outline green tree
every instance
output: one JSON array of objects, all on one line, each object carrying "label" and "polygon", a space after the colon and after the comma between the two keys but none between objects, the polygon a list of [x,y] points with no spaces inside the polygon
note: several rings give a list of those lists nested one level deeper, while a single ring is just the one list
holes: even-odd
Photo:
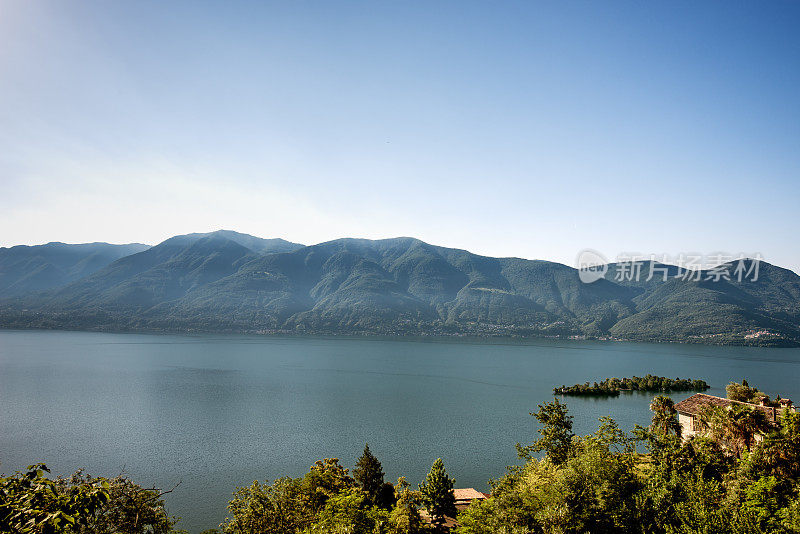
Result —
[{"label": "green tree", "polygon": [[676,521],[663,524],[664,529],[653,530],[657,532],[664,531],[669,534],[758,534],[764,532],[759,528],[758,521],[751,514],[741,511],[730,500],[726,500],[726,492],[724,484],[703,477],[694,472],[682,478],[681,492],[676,495],[676,501],[669,506]]},{"label": "green tree", "polygon": [[455,528],[458,534],[481,534],[542,532],[539,516],[543,506],[540,489],[547,487],[554,479],[557,469],[551,462],[542,462],[532,459],[524,466],[509,467],[506,474],[499,479],[490,481],[492,492],[488,499],[478,502],[474,502],[467,508],[458,514],[459,527]]},{"label": "green tree", "polygon": [[421,503],[421,498],[420,494],[412,490],[409,484],[404,477],[400,477],[395,487],[396,503],[390,514],[388,524],[388,534],[420,534],[423,530],[423,522],[419,513],[419,507]]},{"label": "green tree", "polygon": [[26,472],[19,472],[12,476],[0,478],[0,532],[51,534],[78,529],[87,524],[109,500],[107,485],[101,483],[78,485],[65,489],[60,488],[58,483],[44,476],[49,471],[45,464],[30,465]]},{"label": "green tree", "polygon": [[531,459],[531,452],[539,452],[544,451],[549,459],[556,465],[561,465],[568,459],[572,446],[572,442],[574,435],[572,431],[573,417],[569,415],[567,405],[561,403],[555,397],[553,402],[538,405],[539,411],[529,414],[537,419],[541,426],[538,431],[543,436],[531,445],[523,447],[518,443],[516,447],[520,458]]},{"label": "green tree", "polygon": [[119,533],[132,534],[164,534],[175,532],[175,526],[179,518],[169,516],[164,507],[163,496],[173,490],[162,491],[157,488],[144,488],[122,475],[112,479],[89,476],[80,471],[68,479],[57,479],[61,491],[68,491],[72,488],[79,487],[103,486],[109,494],[108,502],[92,516],[86,526],[76,531],[82,534],[115,534]]},{"label": "green tree", "polygon": [[353,471],[353,477],[358,485],[366,494],[370,503],[378,505],[383,505],[383,496],[382,491],[384,483],[384,473],[380,462],[372,453],[369,448],[368,444],[366,444],[363,452],[357,461]]},{"label": "green tree", "polygon": [[162,534],[177,532],[174,527],[178,520],[165,512],[162,496],[166,493],[154,488],[144,488],[123,476],[110,479],[102,477],[91,477],[80,471],[68,478],[49,479],[45,475],[48,471],[44,464],[29,466],[27,472],[0,479],[0,532],[51,534],[58,533],[83,534]]},{"label": "green tree", "polygon": [[548,460],[530,459],[522,469],[513,469],[500,481],[492,485],[492,496],[484,502],[471,506],[459,515],[458,534],[476,534],[548,532],[569,533],[600,532],[649,532],[642,526],[652,523],[647,520],[649,508],[642,498],[643,484],[638,475],[632,438],[620,430],[612,419],[603,417],[601,426],[594,435],[572,439],[572,450],[565,462],[558,466]]},{"label": "green tree", "polygon": [[734,405],[726,408],[709,406],[702,410],[700,414],[701,423],[710,437],[715,440],[737,457],[741,458],[744,453],[751,450],[756,434],[765,435],[770,429],[770,424],[762,410],[745,405]]},{"label": "green tree", "polygon": [[758,402],[761,397],[766,396],[756,388],[750,387],[746,380],[743,380],[741,384],[734,382],[729,383],[726,387],[726,394],[728,399],[743,402],[750,402],[748,403]]},{"label": "green tree", "polygon": [[745,499],[741,507],[743,514],[751,517],[758,522],[760,528],[767,531],[777,531],[780,527],[780,519],[778,516],[781,506],[781,497],[777,489],[779,483],[776,478],[771,476],[761,478],[754,483],[747,486],[744,492]]},{"label": "green tree", "polygon": [[424,482],[419,485],[420,493],[422,497],[422,503],[425,507],[432,518],[432,522],[436,527],[441,528],[445,516],[449,516],[454,517],[456,513],[453,489],[455,481],[449,477],[444,467],[443,461],[440,457],[433,464]]},{"label": "green tree", "polygon": [[765,439],[756,447],[748,462],[748,468],[754,477],[771,475],[781,480],[787,481],[800,479],[800,412],[785,410],[781,417],[781,426],[780,431],[767,434]]},{"label": "green tree", "polygon": [[793,496],[793,498],[786,507],[782,508],[779,512],[783,528],[788,532],[795,533],[800,533],[800,491]]},{"label": "green tree", "polygon": [[662,436],[669,436],[674,435],[680,438],[681,432],[681,427],[676,418],[677,414],[674,404],[671,398],[660,395],[653,398],[650,404],[650,410],[654,413],[650,427],[651,431],[655,432]]},{"label": "green tree", "polygon": [[546,469],[538,468],[540,482],[534,498],[542,504],[536,516],[537,521],[546,532],[634,532],[643,522],[646,508],[638,501],[642,484],[637,475],[636,469],[634,441],[626,433],[621,431],[613,419],[604,417],[598,430],[595,434],[574,440],[573,449],[566,461],[554,470],[552,478],[548,479]]},{"label": "green tree", "polygon": [[347,469],[340,465],[338,458],[326,458],[315,463],[304,477],[302,483],[302,495],[309,514],[314,517],[325,505],[329,498],[345,490],[355,487],[355,481],[349,475]]},{"label": "green tree", "polygon": [[302,480],[285,477],[276,480],[271,484],[254,482],[248,487],[238,488],[228,506],[230,514],[221,527],[225,534],[293,534],[312,521],[305,508],[302,496]]},{"label": "green tree", "polygon": [[384,526],[388,521],[388,512],[369,505],[367,496],[361,491],[355,488],[350,488],[344,490],[328,499],[324,507],[320,512],[315,523],[305,531],[309,534],[372,534],[376,532],[382,532]]}]

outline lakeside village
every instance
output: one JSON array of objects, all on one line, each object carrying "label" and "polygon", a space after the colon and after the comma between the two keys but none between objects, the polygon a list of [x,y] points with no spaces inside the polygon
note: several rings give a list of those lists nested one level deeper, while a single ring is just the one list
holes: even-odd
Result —
[{"label": "lakeside village", "polygon": [[[594,335],[576,333],[575,329],[563,320],[547,323],[533,323],[526,325],[513,325],[473,322],[464,323],[455,328],[440,322],[421,324],[408,320],[400,321],[398,326],[377,327],[369,329],[350,329],[346,330],[334,329],[308,329],[301,324],[293,329],[259,329],[245,332],[235,331],[230,333],[243,333],[255,335],[298,335],[355,336],[379,336],[433,338],[471,338],[547,339],[581,341],[626,342],[643,341],[638,339],[610,334]],[[767,330],[748,329],[741,331],[711,334],[689,335],[678,338],[648,339],[647,341],[657,343],[703,343],[719,345],[770,346],[800,346],[800,340],[788,337],[784,334]]]},{"label": "lakeside village", "polygon": [[[532,415],[539,424],[538,438],[529,445],[515,445],[522,465],[513,466],[490,483],[492,491],[484,493],[473,488],[458,488],[438,458],[425,478],[415,489],[403,476],[395,484],[385,481],[381,464],[366,445],[351,474],[335,457],[317,461],[302,478],[283,477],[238,488],[229,504],[226,521],[202,534],[411,534],[451,532],[455,534],[621,532],[630,533],[800,533],[800,415],[789,398],[772,398],[745,382],[728,384],[725,398],[699,392],[678,403],[660,394],[651,400],[652,423],[625,433],[611,417],[602,417],[597,432],[584,436],[574,435],[568,407],[557,398],[539,405]],[[99,533],[164,534],[181,532],[179,518],[168,515],[163,496],[181,487],[168,489],[144,488],[125,477],[92,477],[80,472],[68,478],[49,479],[45,464],[31,466],[28,471],[0,479],[0,532],[54,533]],[[557,388],[556,393],[566,396],[630,390],[667,392],[709,388],[703,380],[675,379],[649,375]]]}]

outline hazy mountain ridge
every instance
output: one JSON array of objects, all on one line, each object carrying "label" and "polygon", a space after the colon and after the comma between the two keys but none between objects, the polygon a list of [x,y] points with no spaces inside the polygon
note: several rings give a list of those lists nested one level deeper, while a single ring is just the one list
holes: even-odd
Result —
[{"label": "hazy mountain ridge", "polygon": [[[35,327],[137,330],[340,333],[549,336],[584,336],[664,341],[692,341],[767,344],[795,343],[800,337],[800,278],[794,272],[761,262],[759,281],[689,281],[674,277],[677,267],[669,267],[670,279],[619,280],[613,263],[605,278],[589,284],[580,281],[577,270],[559,263],[515,258],[493,258],[429,244],[413,238],[371,240],[346,238],[306,247],[278,239],[266,240],[230,231],[175,236],[155,246],[124,256],[81,278],[43,291],[0,293],[0,325],[8,327]],[[753,337],[754,331],[770,331]]]},{"label": "hazy mountain ridge", "polygon": [[19,295],[34,291],[56,287],[75,281],[101,269],[117,259],[146,250],[150,246],[138,243],[119,245],[104,243],[68,244],[57,242],[52,242],[42,245],[29,246],[21,245],[0,249],[0,296],[8,296]]}]

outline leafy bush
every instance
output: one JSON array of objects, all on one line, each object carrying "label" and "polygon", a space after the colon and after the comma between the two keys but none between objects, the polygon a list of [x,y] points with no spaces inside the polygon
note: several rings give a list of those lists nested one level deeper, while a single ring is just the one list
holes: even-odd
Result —
[{"label": "leafy bush", "polygon": [[57,533],[86,534],[90,533],[101,534],[123,533],[128,534],[163,534],[175,532],[174,527],[179,518],[167,516],[162,498],[165,493],[155,488],[145,489],[122,475],[112,479],[91,477],[79,471],[67,479],[62,478],[50,479],[45,474],[50,472],[44,464],[31,465],[26,472],[20,472],[8,477],[0,478],[0,532],[51,534]]}]

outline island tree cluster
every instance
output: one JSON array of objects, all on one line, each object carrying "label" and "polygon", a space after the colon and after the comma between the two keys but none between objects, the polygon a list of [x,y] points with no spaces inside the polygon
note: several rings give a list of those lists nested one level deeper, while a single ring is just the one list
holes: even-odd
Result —
[{"label": "island tree cluster", "polygon": [[606,378],[598,382],[579,384],[571,386],[562,385],[553,389],[554,394],[577,396],[617,396],[623,391],[662,392],[689,391],[705,391],[710,387],[705,381],[696,379],[670,378],[648,374],[643,377],[634,376],[630,378]]}]

